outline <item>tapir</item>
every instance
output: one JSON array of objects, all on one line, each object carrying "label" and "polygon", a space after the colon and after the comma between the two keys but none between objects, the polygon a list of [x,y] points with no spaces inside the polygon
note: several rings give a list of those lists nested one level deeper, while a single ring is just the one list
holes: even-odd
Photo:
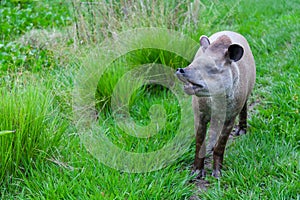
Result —
[{"label": "tapir", "polygon": [[[184,92],[189,95],[192,95],[192,103],[194,114],[194,124],[196,139],[196,149],[193,167],[193,173],[196,173],[198,178],[204,177],[206,173],[204,169],[204,162],[207,151],[211,151],[213,158],[213,165],[212,176],[217,178],[221,177],[221,172],[226,144],[235,124],[235,120],[238,115],[239,121],[234,133],[238,135],[246,133],[247,123],[247,100],[254,86],[256,77],[256,68],[254,58],[248,43],[246,39],[239,33],[228,31],[222,31],[216,33],[209,37],[203,35],[200,38],[200,46],[191,64],[184,68],[177,68],[176,73],[177,78],[184,83]],[[205,145],[207,129],[209,137],[209,145]]]}]

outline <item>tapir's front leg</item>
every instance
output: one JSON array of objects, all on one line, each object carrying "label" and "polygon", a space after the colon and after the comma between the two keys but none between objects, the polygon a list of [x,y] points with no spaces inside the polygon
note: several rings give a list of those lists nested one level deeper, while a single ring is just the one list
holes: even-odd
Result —
[{"label": "tapir's front leg", "polygon": [[224,154],[225,149],[228,138],[232,130],[234,125],[235,117],[229,121],[225,122],[222,131],[214,148],[213,153],[213,171],[212,175],[217,178],[219,178],[221,175],[221,170],[223,162]]},{"label": "tapir's front leg", "polygon": [[205,140],[207,128],[207,124],[208,122],[202,114],[203,113],[196,112],[195,115],[195,125],[196,143],[196,147],[195,156],[193,173],[199,174],[197,176],[197,178],[201,178],[205,176],[204,163],[205,158],[206,154],[206,149]]}]

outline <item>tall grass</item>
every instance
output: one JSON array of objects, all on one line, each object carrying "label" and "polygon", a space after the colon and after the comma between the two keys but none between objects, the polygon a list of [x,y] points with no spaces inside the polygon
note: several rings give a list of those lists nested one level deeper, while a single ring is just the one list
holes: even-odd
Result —
[{"label": "tall grass", "polygon": [[46,157],[49,150],[58,146],[62,135],[66,127],[60,119],[53,105],[53,97],[46,91],[37,86],[27,86],[23,88],[15,88],[9,91],[5,88],[0,89],[1,96],[0,101],[0,131],[10,131],[11,133],[0,136],[0,183],[2,183],[4,179],[9,180],[9,176],[15,175],[17,173],[25,173],[35,160],[42,157]]},{"label": "tall grass", "polygon": [[161,1],[157,0],[152,1],[146,0],[120,1],[109,0],[107,1],[102,0],[100,1],[87,2],[72,1],[72,9],[75,21],[76,43],[80,44],[85,43],[97,43],[102,41],[105,39],[117,36],[118,32],[143,27],[158,27],[181,31],[191,34],[196,33],[195,26],[202,27],[208,27],[204,23],[200,23],[200,14],[205,7],[205,5],[198,0],[192,2],[176,1],[169,1],[165,0]]}]

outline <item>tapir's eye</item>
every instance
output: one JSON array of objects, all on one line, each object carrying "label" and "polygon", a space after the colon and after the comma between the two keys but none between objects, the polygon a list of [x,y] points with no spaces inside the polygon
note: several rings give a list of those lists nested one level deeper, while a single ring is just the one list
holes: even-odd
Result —
[{"label": "tapir's eye", "polygon": [[215,66],[211,66],[208,71],[208,73],[212,74],[216,74],[220,72],[220,68]]},{"label": "tapir's eye", "polygon": [[219,70],[217,68],[213,68],[209,70],[209,73],[214,74],[218,73]]}]

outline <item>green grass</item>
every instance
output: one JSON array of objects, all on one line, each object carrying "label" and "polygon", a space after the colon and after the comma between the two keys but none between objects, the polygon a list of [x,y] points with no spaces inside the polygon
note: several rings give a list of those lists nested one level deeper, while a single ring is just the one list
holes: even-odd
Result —
[{"label": "green grass", "polygon": [[6,88],[1,88],[0,130],[11,132],[10,134],[1,135],[0,139],[1,149],[0,159],[1,163],[0,168],[1,173],[0,175],[1,185],[5,180],[10,181],[10,177],[20,173],[26,174],[27,170],[31,167],[30,163],[47,155],[50,151],[58,145],[67,126],[63,122],[58,114],[54,114],[57,110],[53,108],[53,98],[45,91],[36,86],[32,85],[33,86],[24,86],[24,88],[15,88],[8,92]]},{"label": "green grass", "polygon": [[[101,6],[87,4],[50,2],[39,3],[35,2],[18,3],[14,1],[1,1],[0,87],[0,199],[187,199],[195,195],[202,199],[300,199],[300,163],[299,148],[300,134],[299,127],[300,67],[300,32],[299,15],[300,5],[296,0],[288,1],[275,0],[255,1],[205,1],[190,3],[179,3],[175,1],[154,1],[150,6],[144,0],[133,3],[114,1],[101,1]],[[191,183],[190,169],[194,155],[194,144],[175,162],[160,170],[144,173],[133,173],[121,172],[103,164],[90,154],[80,140],[79,131],[74,123],[72,110],[73,104],[72,94],[76,75],[89,51],[106,39],[117,37],[119,32],[148,26],[168,28],[182,32],[197,41],[202,34],[209,35],[217,31],[226,29],[240,32],[248,39],[256,61],[257,69],[257,77],[254,91],[250,99],[250,103],[256,102],[249,119],[249,133],[232,141],[226,150],[223,176],[219,181],[209,176],[206,178],[210,184],[206,191],[199,192],[195,184]],[[155,49],[145,49],[131,52],[115,61],[104,73],[98,83],[96,94],[98,111],[102,120],[99,124],[113,143],[123,149],[137,153],[154,151],[161,148],[174,137],[181,115],[177,97],[169,90],[158,86],[145,86],[134,92],[129,101],[129,110],[134,122],[142,126],[151,123],[151,106],[158,104],[164,106],[167,121],[163,130],[149,138],[138,138],[128,135],[117,126],[110,104],[114,87],[126,72],[143,64],[154,63],[166,65],[175,68],[185,66],[190,62],[173,53]],[[34,29],[43,29],[50,35],[54,28],[62,34],[49,45],[44,45],[43,38],[26,42],[20,39]]]}]

